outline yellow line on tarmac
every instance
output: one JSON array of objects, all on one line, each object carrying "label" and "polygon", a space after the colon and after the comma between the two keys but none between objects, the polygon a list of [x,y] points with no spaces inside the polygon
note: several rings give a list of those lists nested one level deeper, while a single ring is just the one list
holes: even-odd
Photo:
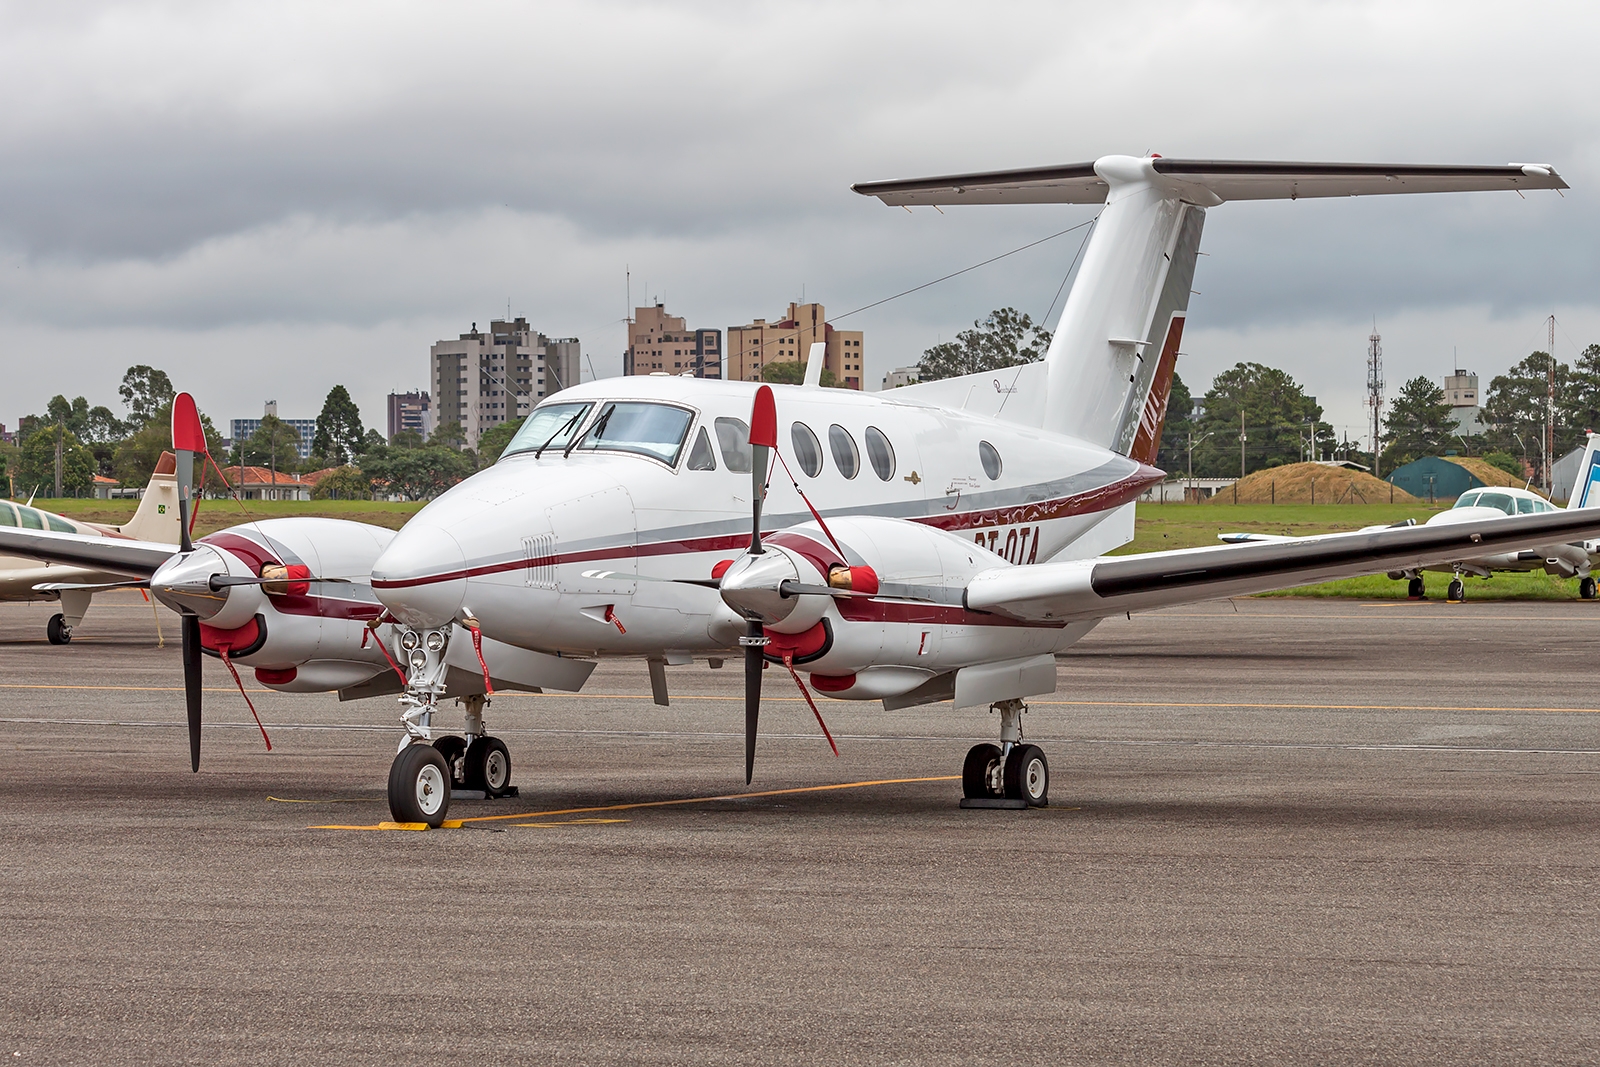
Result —
[{"label": "yellow line on tarmac", "polygon": [[1128,708],[1259,709],[1308,710],[1362,710],[1385,711],[1523,713],[1533,714],[1600,714],[1600,708],[1436,706],[1390,705],[1353,705],[1226,702],[1207,703],[1100,701],[1056,701],[1034,700],[1029,705],[1085,707]]},{"label": "yellow line on tarmac", "polygon": [[758,798],[899,784],[908,784],[959,780],[959,775],[862,781],[702,797],[694,797],[600,806],[475,817],[461,820],[465,822],[477,822],[537,818],[594,812],[616,811]]},{"label": "yellow line on tarmac", "polygon": [[[728,801],[899,784],[911,784],[960,780],[958,775],[862,781],[731,794],[652,801],[474,817],[460,820],[448,820],[442,828],[458,828],[467,823],[546,818],[554,816],[616,811]],[[386,823],[371,825],[324,825],[307,827],[311,829],[346,830],[410,830],[424,828],[425,824]],[[558,825],[571,825],[577,822],[599,822],[612,820],[579,820]]]}]

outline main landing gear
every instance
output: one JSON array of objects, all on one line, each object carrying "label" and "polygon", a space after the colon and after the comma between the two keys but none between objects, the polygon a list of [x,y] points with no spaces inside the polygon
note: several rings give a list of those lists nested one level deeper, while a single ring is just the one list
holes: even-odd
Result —
[{"label": "main landing gear", "polygon": [[1580,580],[1579,587],[1579,594],[1581,599],[1590,600],[1596,599],[1597,595],[1597,586],[1595,578],[1591,576],[1585,576]]},{"label": "main landing gear", "polygon": [[1458,574],[1453,577],[1448,586],[1446,600],[1451,603],[1463,603],[1465,598],[1465,589],[1464,582],[1461,576]]},{"label": "main landing gear", "polygon": [[1408,583],[1408,599],[1417,600],[1425,599],[1425,587],[1424,580],[1419,576],[1410,579]]},{"label": "main landing gear", "polygon": [[1048,805],[1049,768],[1045,755],[1039,747],[1023,742],[1020,722],[1025,706],[1021,700],[1012,699],[992,706],[1001,716],[1001,744],[981,743],[970,749],[962,767],[963,798],[960,806],[964,808],[1010,808],[1043,807]]},{"label": "main landing gear", "polygon": [[49,643],[53,645],[66,645],[72,640],[72,627],[67,624],[62,613],[55,613],[47,623],[46,633]]}]

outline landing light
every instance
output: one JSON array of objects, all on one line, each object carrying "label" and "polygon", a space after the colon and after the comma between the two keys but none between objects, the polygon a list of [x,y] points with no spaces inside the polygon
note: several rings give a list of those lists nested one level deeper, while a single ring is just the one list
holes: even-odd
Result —
[{"label": "landing light", "polygon": [[445,634],[441,631],[435,630],[428,633],[426,639],[426,646],[429,651],[436,652],[440,651],[445,645]]}]

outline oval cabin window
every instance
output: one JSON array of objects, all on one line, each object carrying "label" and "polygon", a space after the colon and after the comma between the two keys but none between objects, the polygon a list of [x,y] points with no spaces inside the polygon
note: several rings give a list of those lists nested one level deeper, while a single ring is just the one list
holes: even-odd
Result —
[{"label": "oval cabin window", "polygon": [[994,480],[999,478],[1003,469],[1000,455],[993,445],[986,441],[980,441],[979,446],[979,455],[985,474],[989,479]]},{"label": "oval cabin window", "polygon": [[791,439],[797,461],[804,472],[810,477],[817,477],[822,470],[823,460],[819,441],[813,431],[803,423],[795,422],[791,428]]},{"label": "oval cabin window", "polygon": [[882,480],[887,481],[893,477],[895,469],[895,456],[893,448],[885,435],[875,427],[868,426],[865,431],[864,438],[869,461],[876,475]]},{"label": "oval cabin window", "polygon": [[837,469],[847,479],[853,479],[859,473],[860,467],[859,451],[853,438],[845,428],[837,424],[832,424],[829,429],[829,445]]}]

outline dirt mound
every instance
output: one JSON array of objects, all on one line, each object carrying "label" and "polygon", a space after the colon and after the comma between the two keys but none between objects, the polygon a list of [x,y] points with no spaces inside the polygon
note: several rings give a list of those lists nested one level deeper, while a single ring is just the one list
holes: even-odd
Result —
[{"label": "dirt mound", "polygon": [[1318,504],[1412,502],[1418,498],[1366,473],[1351,469],[1308,462],[1301,462],[1258,471],[1237,482],[1235,486],[1222,488],[1209,500],[1220,503],[1234,503],[1236,490],[1238,503]]},{"label": "dirt mound", "polygon": [[1515,476],[1476,457],[1446,456],[1442,459],[1464,468],[1486,486],[1495,486],[1523,488],[1526,482],[1525,478]]}]

